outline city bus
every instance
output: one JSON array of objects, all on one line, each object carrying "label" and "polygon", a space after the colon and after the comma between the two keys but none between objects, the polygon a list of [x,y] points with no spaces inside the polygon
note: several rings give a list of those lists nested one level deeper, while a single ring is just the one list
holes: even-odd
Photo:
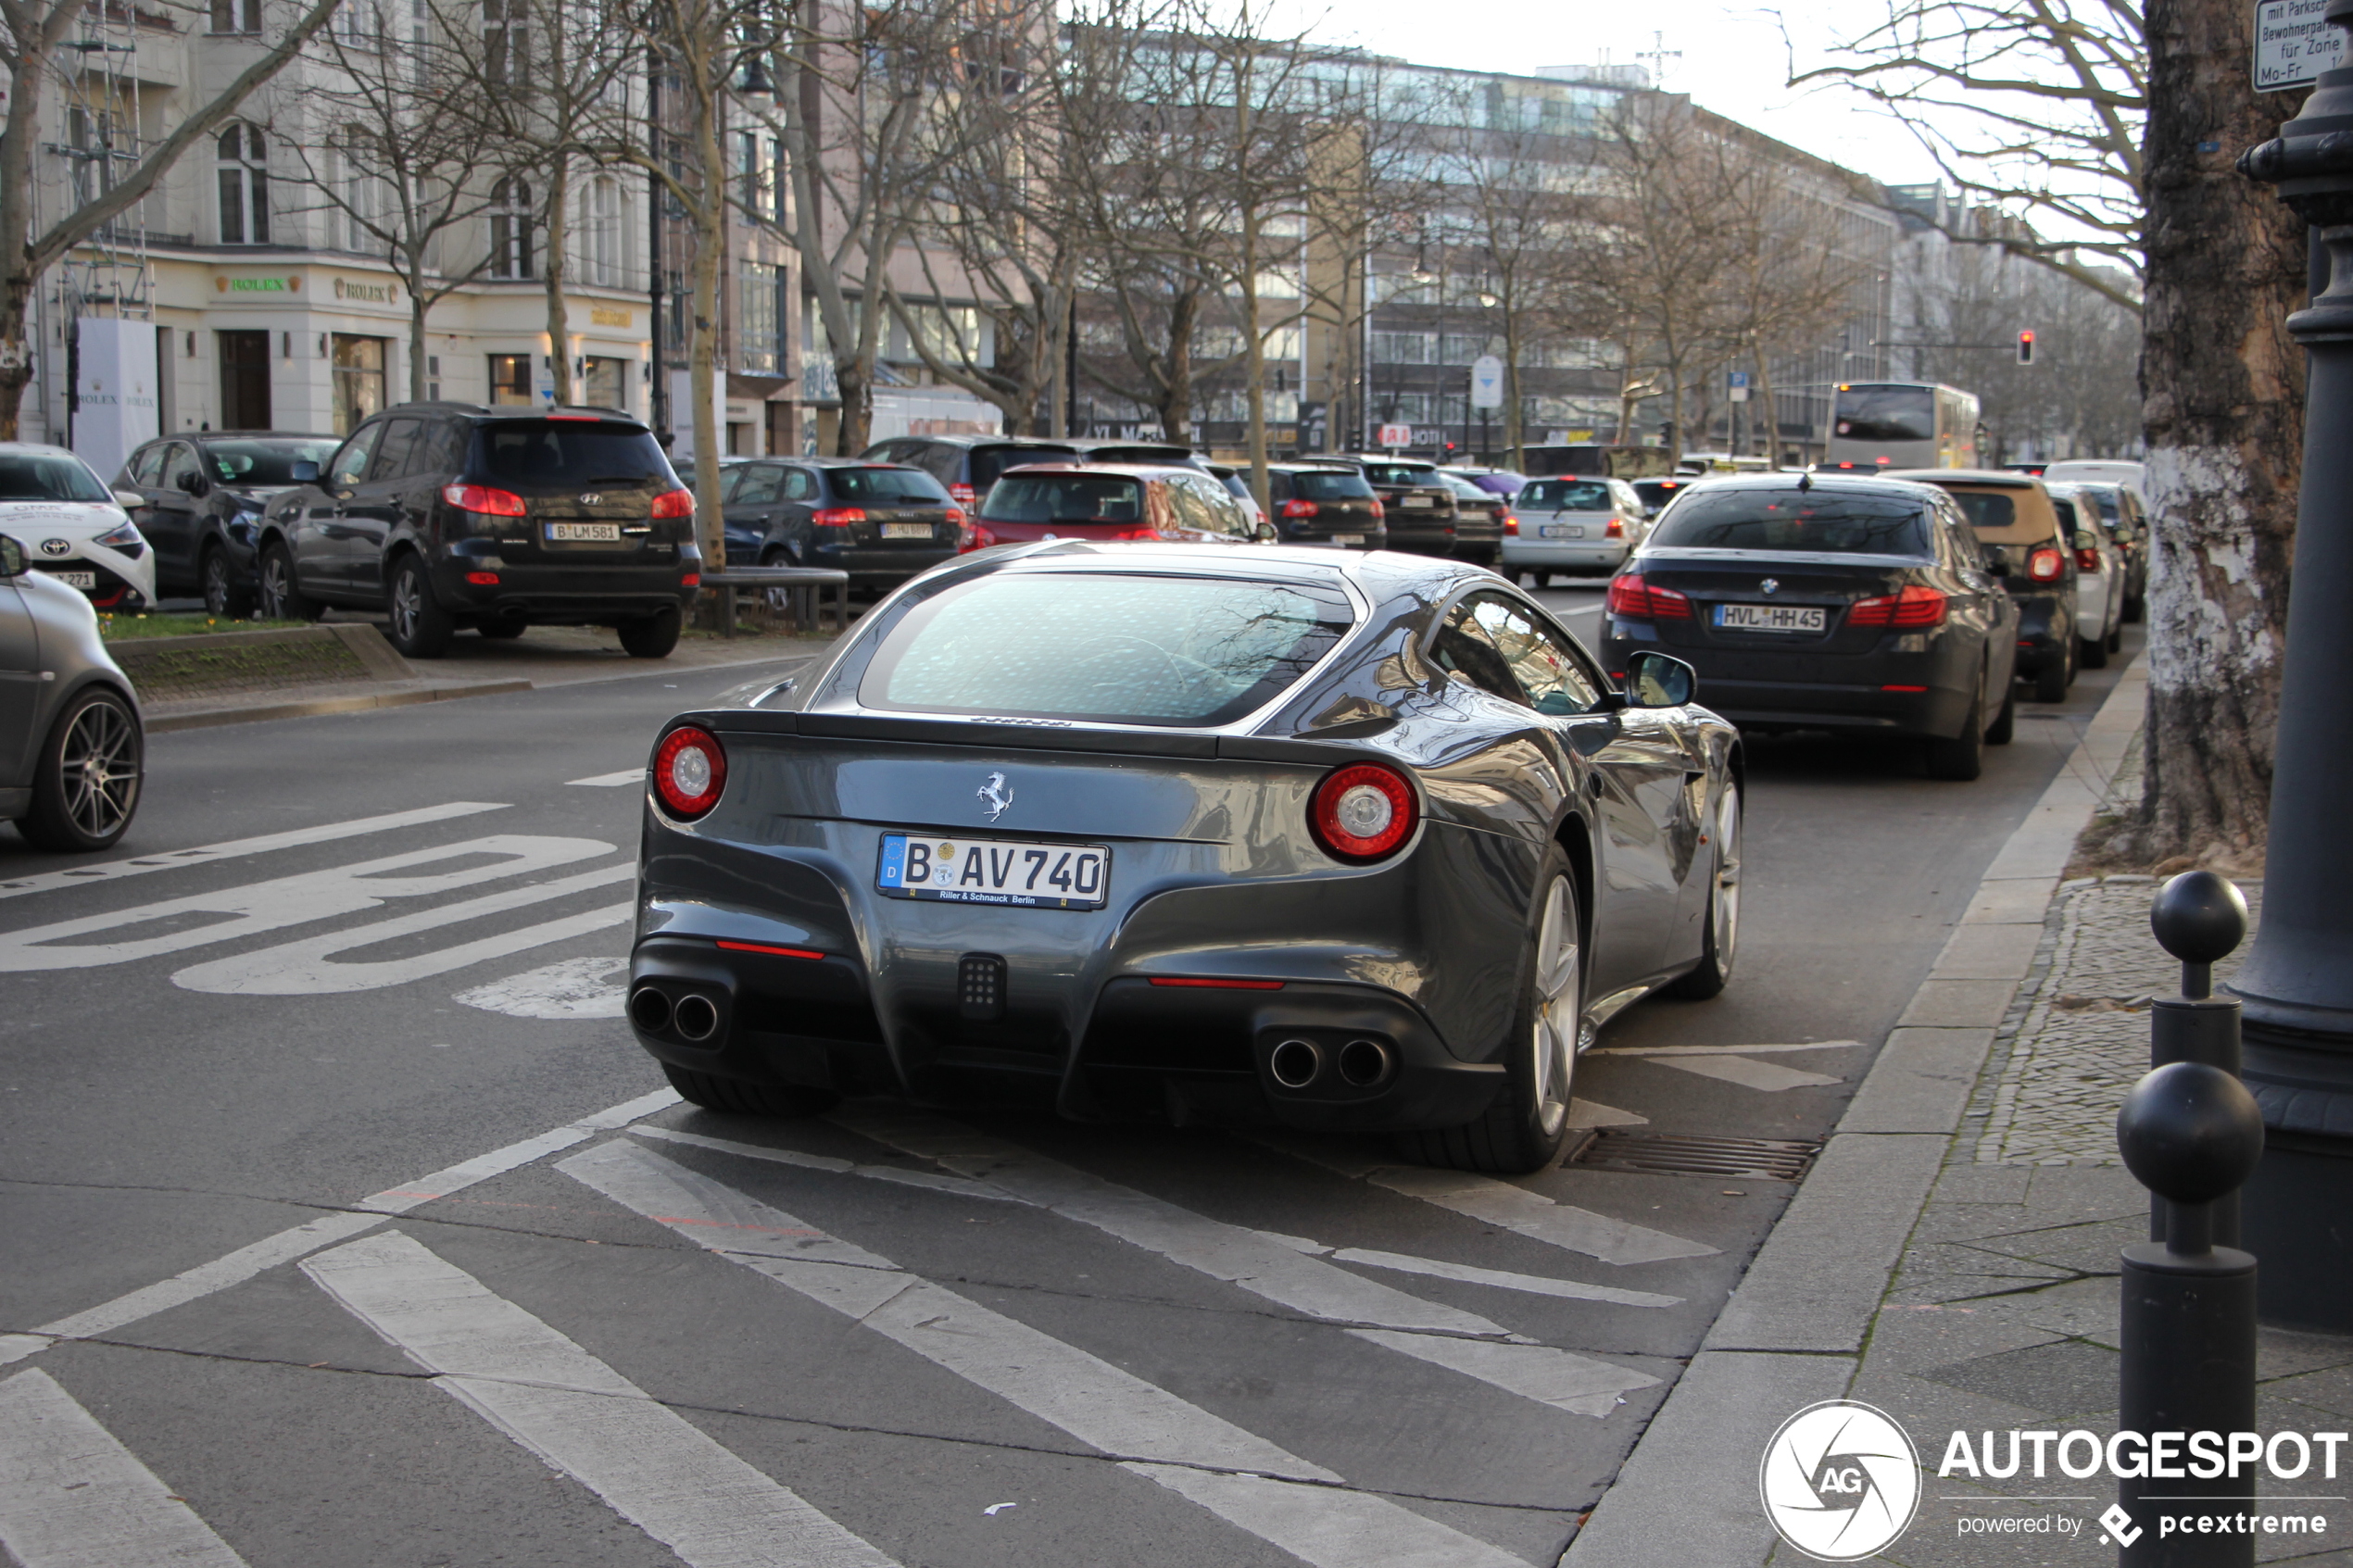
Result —
[{"label": "city bus", "polygon": [[1942,383],[1840,383],[1836,388],[1831,426],[1823,468],[1850,470],[1954,468],[1970,469],[1978,466],[1977,436],[1981,401],[1973,395]]}]

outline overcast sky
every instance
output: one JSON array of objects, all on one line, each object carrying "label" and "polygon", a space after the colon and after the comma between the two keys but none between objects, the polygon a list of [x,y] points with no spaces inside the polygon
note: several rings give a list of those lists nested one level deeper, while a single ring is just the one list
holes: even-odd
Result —
[{"label": "overcast sky", "polygon": [[[1843,89],[1787,90],[1789,55],[1776,11],[1718,0],[1650,0],[1643,5],[1562,4],[1553,0],[1277,0],[1295,26],[1309,26],[1329,43],[1351,43],[1421,64],[1520,72],[1560,64],[1655,64],[1642,56],[1661,47],[1680,56],[1665,59],[1662,86],[1809,152],[1894,184],[1934,180],[1935,168],[1907,132]],[[1887,15],[1884,0],[1818,0],[1788,6],[1789,26],[1803,68],[1821,61],[1837,37],[1856,34]]]}]

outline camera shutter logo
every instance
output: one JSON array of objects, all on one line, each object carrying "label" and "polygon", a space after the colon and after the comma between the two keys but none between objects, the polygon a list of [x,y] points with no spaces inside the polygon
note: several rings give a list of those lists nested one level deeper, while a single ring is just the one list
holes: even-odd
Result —
[{"label": "camera shutter logo", "polygon": [[1869,1557],[1898,1538],[1910,1524],[1919,1501],[1921,1474],[1916,1450],[1907,1435],[1894,1420],[1873,1407],[1847,1400],[1828,1400],[1806,1408],[1785,1421],[1767,1446],[1759,1472],[1760,1497],[1767,1515],[1785,1542],[1818,1562],[1847,1562]]}]

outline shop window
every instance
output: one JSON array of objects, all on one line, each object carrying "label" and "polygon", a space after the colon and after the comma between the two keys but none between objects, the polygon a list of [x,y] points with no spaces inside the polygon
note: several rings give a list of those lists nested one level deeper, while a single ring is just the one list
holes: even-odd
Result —
[{"label": "shop window", "polygon": [[361,421],[386,407],[387,339],[335,332],[331,339],[331,363],[333,385],[335,434],[346,434]]},{"label": "shop window", "polygon": [[619,358],[591,357],[585,361],[584,397],[587,405],[626,410],[626,371],[630,361]]},{"label": "shop window", "polygon": [[491,403],[495,406],[530,405],[534,402],[531,356],[527,354],[506,354],[489,356]]}]

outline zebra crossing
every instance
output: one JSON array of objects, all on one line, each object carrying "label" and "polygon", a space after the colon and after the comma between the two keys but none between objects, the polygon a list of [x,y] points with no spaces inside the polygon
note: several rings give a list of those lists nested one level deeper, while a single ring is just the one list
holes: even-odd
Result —
[{"label": "zebra crossing", "polygon": [[[852,1101],[820,1122],[767,1123],[699,1112],[660,1088],[368,1192],[308,1198],[305,1217],[103,1300],[32,1323],[0,1322],[0,1547],[20,1566],[303,1562],[252,1497],[201,1476],[200,1414],[117,1413],[97,1369],[135,1366],[157,1384],[302,1373],[296,1411],[356,1399],[356,1379],[412,1413],[418,1387],[462,1420],[434,1445],[524,1456],[607,1518],[613,1561],[722,1565],[1094,1561],[1110,1521],[1130,1531],[1121,1561],[1461,1568],[1550,1564],[1687,1357],[1759,1230],[1754,1210],[1695,1202],[1668,1178],[1557,1171],[1520,1183],[1402,1166],[1376,1141],[1101,1131]],[[629,771],[570,780],[598,821],[535,822],[529,807],[465,800],[1,883],[0,972],[12,985],[102,984],[358,1032],[459,1015],[656,1083],[621,1023]],[[944,1515],[950,1486],[889,1484],[871,1458],[921,1452],[989,1502]],[[411,1437],[371,1431],[343,1483],[359,1496]],[[363,1367],[337,1334],[358,1327],[396,1360]],[[1672,1099],[1654,1095],[1638,1112],[1586,1104],[1591,1120],[1642,1123]],[[227,1324],[255,1342],[233,1365],[207,1359]],[[431,1527],[464,1543],[493,1525],[463,1512]],[[361,1441],[327,1419],[304,1443]]]}]

